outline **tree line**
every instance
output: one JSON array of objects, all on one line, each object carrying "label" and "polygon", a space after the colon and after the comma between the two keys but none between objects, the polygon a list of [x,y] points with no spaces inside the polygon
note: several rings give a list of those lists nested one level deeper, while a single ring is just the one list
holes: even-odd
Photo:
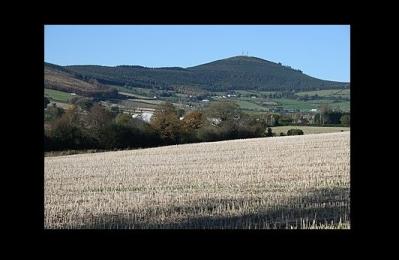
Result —
[{"label": "tree line", "polygon": [[141,148],[197,142],[227,140],[241,138],[250,138],[266,136],[267,124],[265,120],[254,117],[242,112],[236,103],[228,102],[217,102],[210,104],[206,109],[188,112],[181,118],[181,111],[172,104],[166,102],[158,106],[149,123],[122,112],[117,109],[108,109],[99,103],[93,102],[85,98],[72,101],[71,107],[65,110],[55,105],[49,105],[45,99],[45,132],[44,139],[45,151],[100,149],[108,150],[130,148]]},{"label": "tree line", "polygon": [[[121,111],[116,107],[108,108],[91,98],[83,97],[76,97],[71,99],[70,108],[64,110],[54,104],[49,105],[50,99],[44,98],[44,123],[45,133],[44,137],[45,151],[79,150],[100,149],[106,150],[132,148],[142,148],[166,145],[226,140],[242,138],[249,138],[275,136],[270,127],[275,126],[292,124],[292,118],[282,115],[274,114],[252,115],[242,112],[236,103],[229,101],[212,102],[207,107],[186,112],[177,108],[171,103],[165,102],[157,107],[149,123]],[[350,126],[350,117],[349,113],[334,111],[326,105],[321,107],[320,112],[316,116],[315,120],[318,125],[335,125]],[[288,135],[301,133],[293,129]]]}]

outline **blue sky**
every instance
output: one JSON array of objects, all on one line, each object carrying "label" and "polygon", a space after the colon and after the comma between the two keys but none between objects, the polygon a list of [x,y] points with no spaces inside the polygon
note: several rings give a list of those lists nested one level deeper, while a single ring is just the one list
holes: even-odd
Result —
[{"label": "blue sky", "polygon": [[140,65],[148,67],[164,67],[168,66],[189,67],[217,60],[248,53],[249,56],[253,56],[290,66],[314,77],[323,79],[350,82],[350,25],[344,25],[45,25],[45,61],[60,65]]}]

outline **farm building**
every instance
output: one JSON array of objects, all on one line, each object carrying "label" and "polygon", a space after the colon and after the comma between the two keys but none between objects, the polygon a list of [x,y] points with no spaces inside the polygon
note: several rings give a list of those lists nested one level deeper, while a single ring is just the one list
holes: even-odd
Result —
[{"label": "farm building", "polygon": [[222,120],[219,118],[208,118],[206,119],[212,123],[212,125],[219,125],[220,124]]},{"label": "farm building", "polygon": [[144,112],[140,113],[134,113],[132,116],[132,118],[135,118],[140,119],[148,123],[150,122],[153,115],[153,112]]}]

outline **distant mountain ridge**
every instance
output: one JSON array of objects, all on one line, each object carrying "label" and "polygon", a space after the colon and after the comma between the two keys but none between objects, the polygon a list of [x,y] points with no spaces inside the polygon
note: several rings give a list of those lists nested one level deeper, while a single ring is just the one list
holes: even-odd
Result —
[{"label": "distant mountain ridge", "polygon": [[[349,87],[349,83],[324,80],[318,79],[307,75],[298,70],[256,57],[242,56],[236,56],[229,58],[215,61],[187,68],[175,67],[150,68],[136,65],[103,66],[95,65],[81,65],[59,66],[66,72],[85,80],[95,79],[98,83],[132,87],[154,88],[161,89],[172,89],[176,87],[192,87],[210,91],[243,90],[257,90],[261,91],[282,90],[307,90],[339,88]],[[45,63],[46,67],[58,65]]]}]

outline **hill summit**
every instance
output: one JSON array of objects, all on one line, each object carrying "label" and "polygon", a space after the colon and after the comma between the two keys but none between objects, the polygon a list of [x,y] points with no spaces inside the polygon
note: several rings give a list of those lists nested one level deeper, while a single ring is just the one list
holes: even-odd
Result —
[{"label": "hill summit", "polygon": [[94,79],[103,84],[107,84],[123,86],[164,89],[168,89],[176,87],[193,87],[209,91],[242,90],[258,90],[262,91],[277,90],[313,90],[318,89],[341,88],[349,87],[349,83],[323,80],[312,77],[305,74],[301,71],[281,64],[262,59],[257,57],[243,56],[236,56],[228,58],[214,61],[196,66],[185,68],[175,67],[153,68],[144,67],[136,65],[105,66],[91,65],[83,65],[61,66],[64,70],[69,72],[75,76],[86,79]]}]

